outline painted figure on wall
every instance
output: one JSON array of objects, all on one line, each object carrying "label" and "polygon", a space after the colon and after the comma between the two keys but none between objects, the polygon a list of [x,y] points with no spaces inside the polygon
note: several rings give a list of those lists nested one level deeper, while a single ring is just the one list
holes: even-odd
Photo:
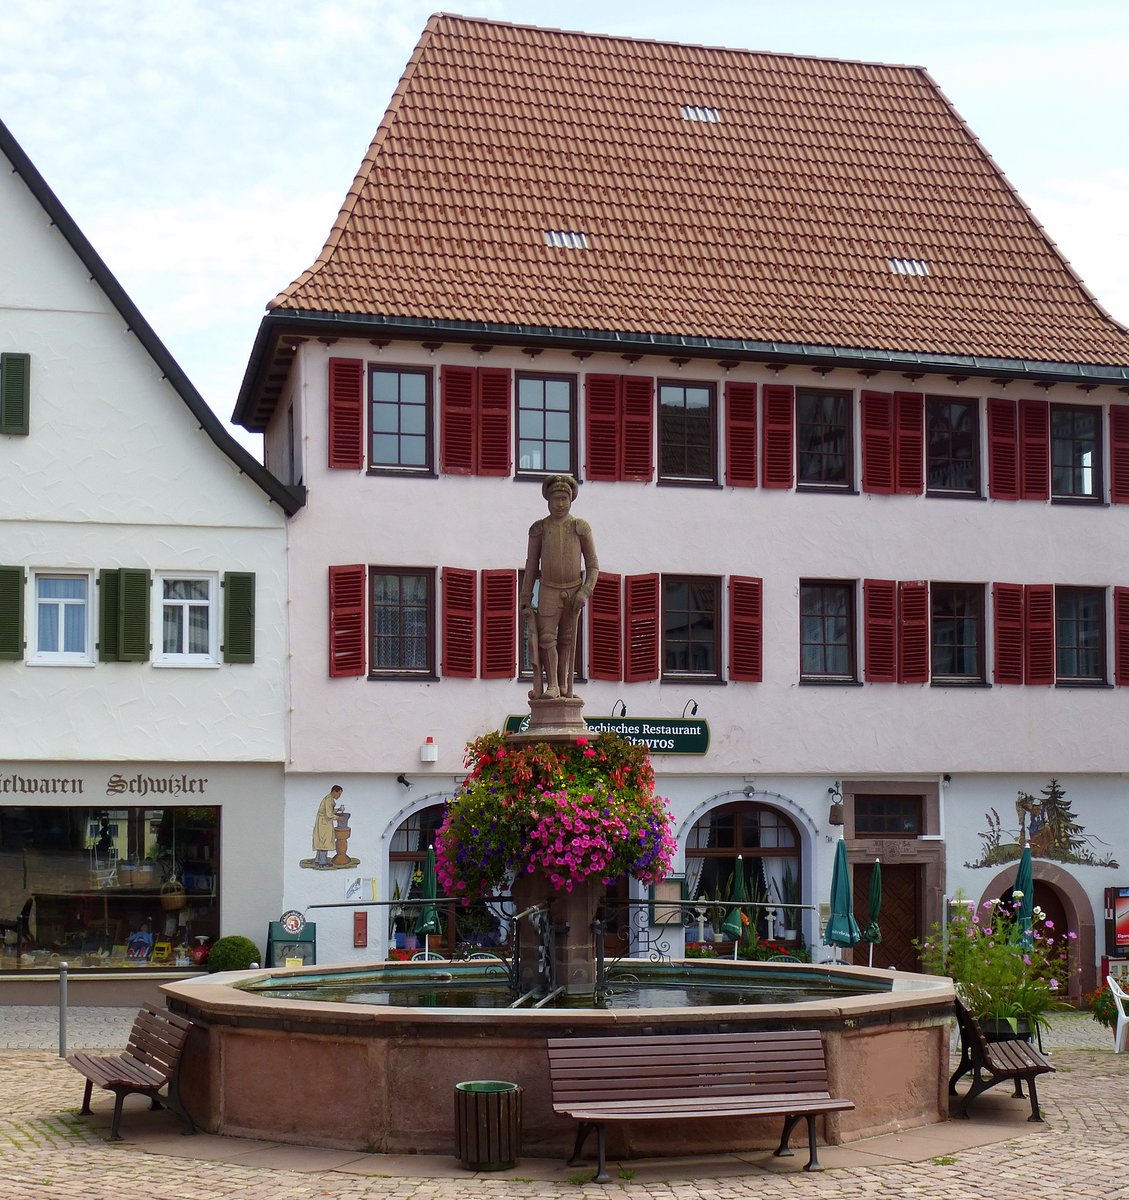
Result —
[{"label": "painted figure on wall", "polygon": [[347,847],[351,830],[348,823],[350,815],[340,802],[343,791],[341,785],[334,784],[320,802],[315,816],[312,834],[313,857],[300,860],[300,866],[309,868],[326,870],[357,866],[360,860],[348,856]]},{"label": "painted figure on wall", "polygon": [[[592,530],[587,522],[571,515],[571,506],[579,491],[577,481],[568,475],[554,475],[544,481],[541,491],[548,504],[549,515],[533,523],[529,530],[527,556],[519,604],[529,632],[534,681],[530,699],[572,697],[577,621],[595,586],[599,570]],[[539,593],[536,608],[531,603],[535,584]]]}]

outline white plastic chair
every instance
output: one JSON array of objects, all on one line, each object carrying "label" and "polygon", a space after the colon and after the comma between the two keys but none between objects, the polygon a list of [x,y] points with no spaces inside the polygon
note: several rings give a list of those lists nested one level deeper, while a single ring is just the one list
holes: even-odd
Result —
[{"label": "white plastic chair", "polygon": [[1129,1039],[1129,995],[1110,974],[1106,981],[1114,997],[1118,1013],[1115,1031],[1115,1052],[1120,1053],[1126,1050]]},{"label": "white plastic chair", "polygon": [[412,954],[411,961],[447,961],[444,956],[436,952],[426,951],[420,951]]}]

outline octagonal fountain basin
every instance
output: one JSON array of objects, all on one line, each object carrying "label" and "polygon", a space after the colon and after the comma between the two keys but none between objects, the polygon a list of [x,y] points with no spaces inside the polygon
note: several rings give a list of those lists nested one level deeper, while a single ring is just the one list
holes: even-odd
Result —
[{"label": "octagonal fountain basin", "polygon": [[[951,980],[913,974],[825,965],[691,960],[662,964],[632,959],[619,964],[606,1008],[504,1008],[509,996],[488,964],[430,962],[233,972],[163,986],[169,1007],[195,1023],[181,1067],[181,1096],[199,1126],[211,1132],[293,1143],[392,1153],[454,1154],[454,1084],[475,1079],[504,1079],[522,1085],[525,1155],[564,1157],[571,1148],[576,1124],[552,1112],[546,1045],[547,1038],[819,1028],[823,1036],[832,1094],[853,1099],[855,1110],[825,1116],[822,1137],[831,1145],[947,1119],[948,1046],[953,1000]],[[622,1157],[749,1150],[778,1144],[780,1120],[730,1119],[719,1121],[625,1124],[608,1129],[609,1154]]]}]

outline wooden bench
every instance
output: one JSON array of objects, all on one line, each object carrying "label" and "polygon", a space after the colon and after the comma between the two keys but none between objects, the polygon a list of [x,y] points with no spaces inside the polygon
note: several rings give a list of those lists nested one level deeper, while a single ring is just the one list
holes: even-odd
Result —
[{"label": "wooden bench", "polygon": [[1056,1070],[1035,1047],[1025,1040],[988,1041],[979,1022],[958,999],[954,1002],[961,1041],[961,1059],[949,1082],[950,1095],[957,1095],[956,1082],[965,1075],[971,1075],[970,1085],[961,1102],[960,1117],[968,1118],[968,1106],[975,1097],[1002,1082],[1014,1081],[1016,1098],[1023,1098],[1022,1083],[1027,1082],[1031,1105],[1029,1121],[1042,1122],[1035,1082],[1036,1076]]},{"label": "wooden bench", "polygon": [[[178,1076],[180,1059],[192,1022],[170,1012],[144,1004],[136,1017],[124,1053],[114,1056],[102,1056],[80,1053],[68,1054],[66,1061],[87,1078],[81,1114],[89,1115],[92,1089],[95,1084],[114,1093],[116,1098],[110,1134],[110,1140],[120,1140],[119,1126],[124,1097],[132,1092],[149,1095],[152,1110],[164,1106],[177,1113],[187,1125],[183,1133],[196,1133],[194,1123],[180,1101],[178,1089]],[[167,1084],[166,1096],[158,1095]]]},{"label": "wooden bench", "polygon": [[803,1118],[807,1119],[809,1158],[804,1170],[818,1171],[815,1119],[818,1114],[853,1109],[853,1101],[831,1097],[821,1036],[818,1030],[803,1031],[549,1039],[548,1050],[554,1112],[580,1121],[569,1165],[577,1164],[590,1130],[597,1130],[597,1183],[607,1183],[605,1129],[606,1123],[682,1119],[706,1121],[741,1117],[784,1116],[784,1125],[776,1156],[792,1155],[788,1145],[794,1126]]}]

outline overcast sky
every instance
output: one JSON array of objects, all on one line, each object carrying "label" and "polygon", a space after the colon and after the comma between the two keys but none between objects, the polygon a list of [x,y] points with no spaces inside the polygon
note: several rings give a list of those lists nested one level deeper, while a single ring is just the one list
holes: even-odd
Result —
[{"label": "overcast sky", "polygon": [[[225,421],[229,419],[264,304],[315,259],[434,2],[413,0],[0,0],[0,116],[208,402]],[[464,0],[451,8],[466,15],[620,35],[926,66],[1108,312],[1129,323],[1129,134],[1129,2],[1118,0],[664,0],[554,4],[539,0]]]}]

